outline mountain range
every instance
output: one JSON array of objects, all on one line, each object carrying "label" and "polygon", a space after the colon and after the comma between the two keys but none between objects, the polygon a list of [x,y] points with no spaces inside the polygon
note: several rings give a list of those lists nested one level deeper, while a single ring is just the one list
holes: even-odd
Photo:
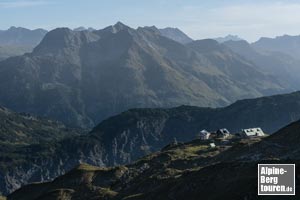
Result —
[{"label": "mountain range", "polygon": [[273,51],[267,52],[262,53],[256,49],[254,44],[250,44],[243,40],[238,41],[229,41],[222,43],[233,51],[256,65],[259,70],[270,75],[275,77],[280,80],[282,80],[282,84],[285,84],[285,87],[290,88],[293,90],[299,90],[298,85],[300,84],[300,80],[298,75],[300,72],[300,59],[293,58],[293,57],[282,52],[277,52]]},{"label": "mountain range", "polygon": [[38,45],[40,41],[41,41],[48,31],[41,29],[30,30],[25,28],[19,27],[11,27],[7,30],[0,30],[0,45],[7,46],[11,45],[20,46],[34,46]]},{"label": "mountain range", "polygon": [[43,29],[39,29],[31,30],[25,28],[17,27],[12,27],[7,30],[0,30],[0,60],[3,60],[10,57],[15,56],[23,55],[24,53],[28,53],[32,51],[34,47],[38,45],[45,35],[46,35],[47,31]]},{"label": "mountain range", "polygon": [[112,26],[96,31],[73,31],[67,28],[60,28],[49,32],[32,52],[22,56],[10,58],[0,63],[0,104],[15,111],[30,113],[61,121],[71,126],[80,127],[91,127],[106,118],[131,108],[152,107],[170,107],[182,105],[207,106],[215,107],[227,105],[239,99],[255,97],[293,91],[284,81],[261,71],[258,66],[237,54],[224,45],[212,40],[203,40],[193,41],[185,45],[163,36],[160,30],[154,27],[148,27],[133,29],[119,22]]},{"label": "mountain range", "polygon": [[[52,140],[35,144],[14,146],[10,148],[3,148],[0,155],[0,189],[5,195],[19,188],[23,185],[29,183],[51,180],[56,177],[65,173],[80,163],[85,163],[105,167],[131,163],[148,154],[159,150],[174,141],[185,142],[195,139],[197,134],[204,129],[211,131],[226,127],[233,133],[238,133],[242,128],[260,127],[266,132],[270,134],[282,127],[300,118],[300,92],[290,94],[265,97],[256,99],[242,100],[224,108],[203,108],[188,106],[183,106],[175,108],[163,109],[133,109],[103,121],[87,134],[74,135],[58,140]],[[10,132],[14,132],[14,127],[12,127]]]},{"label": "mountain range", "polygon": [[284,35],[283,36],[279,36],[275,38],[271,38],[263,37],[257,41],[252,44],[253,47],[259,51],[263,53],[274,52],[279,52],[291,56],[296,59],[299,59],[300,53],[300,47],[299,49],[300,41],[300,35],[296,36]]},{"label": "mountain range", "polygon": [[[298,36],[284,36],[273,39],[263,38],[251,44],[235,36],[214,39],[194,40],[176,28],[159,29],[154,26],[134,29],[120,22],[100,30],[80,27],[73,30],[66,28],[58,28],[48,32],[42,29],[32,30],[13,27],[6,31],[0,31],[0,87],[0,116],[0,196],[10,194],[7,199],[66,199],[152,199],[156,197],[163,199],[198,199],[200,195],[205,199],[256,199],[256,164],[267,160],[271,162],[286,162],[299,160],[298,135],[300,112],[300,92],[276,95],[280,93],[292,92],[300,89],[300,73],[298,54]],[[193,140],[203,128],[213,132],[221,128],[227,128],[232,133],[238,133],[242,128],[260,127],[268,134],[277,133],[265,138],[241,138],[233,136],[226,145],[220,139],[205,141]],[[216,149],[209,146],[212,141],[216,144]],[[275,132],[289,123],[293,124]],[[216,188],[222,188],[218,193],[214,192]],[[237,176],[247,171],[246,176]],[[34,182],[46,182],[40,184]]]},{"label": "mountain range", "polygon": [[[216,147],[212,149],[209,145],[209,141],[196,140],[183,144],[174,143],[162,149],[161,151],[142,158],[133,164],[111,168],[104,168],[94,167],[86,164],[82,164],[60,177],[51,182],[36,184],[31,184],[20,189],[8,196],[8,200],[50,200],[54,199],[75,200],[83,199],[90,200],[94,199],[125,200],[171,199],[175,200],[186,199],[195,200],[200,198],[214,200],[231,199],[236,200],[240,199],[257,200],[257,163],[290,163],[292,158],[293,163],[299,164],[299,140],[300,120],[282,129],[268,138],[232,139],[225,146],[220,140],[214,140]],[[266,196],[262,199],[294,199],[295,196]],[[296,197],[299,193],[299,184],[296,180]],[[299,177],[299,172],[297,167],[296,173],[296,177]]]}]

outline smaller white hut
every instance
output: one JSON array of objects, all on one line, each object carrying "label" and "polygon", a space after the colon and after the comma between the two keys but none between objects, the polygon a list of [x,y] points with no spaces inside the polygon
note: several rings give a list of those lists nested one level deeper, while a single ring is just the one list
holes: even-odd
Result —
[{"label": "smaller white hut", "polygon": [[229,133],[228,129],[224,128],[217,130],[216,135],[217,133],[217,137],[225,139],[229,137],[230,135],[230,131]]},{"label": "smaller white hut", "polygon": [[211,133],[206,130],[201,130],[203,131],[200,131],[199,135],[199,139],[202,140],[208,140],[210,137]]}]

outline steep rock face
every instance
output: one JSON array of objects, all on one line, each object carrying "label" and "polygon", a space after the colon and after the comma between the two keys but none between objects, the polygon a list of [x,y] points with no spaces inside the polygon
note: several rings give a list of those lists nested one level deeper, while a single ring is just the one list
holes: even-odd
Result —
[{"label": "steep rock face", "polygon": [[192,138],[194,138],[201,125],[201,121],[206,121],[211,115],[213,109],[206,108],[180,107],[181,108],[169,109],[135,109],[128,111],[104,121],[94,128],[90,134],[94,136],[100,137],[103,142],[103,144],[108,151],[109,157],[113,159],[107,165],[114,165],[124,163],[129,163],[151,152],[157,151],[164,146],[168,144],[175,139],[179,141],[186,141]]},{"label": "steep rock face", "polygon": [[197,41],[186,46],[162,36],[158,29],[151,27],[133,29],[121,23],[97,31],[73,31],[66,28],[62,28],[50,31],[32,53],[0,62],[0,103],[7,107],[20,112],[26,112],[57,119],[73,126],[90,127],[108,117],[134,107],[168,107],[182,105],[212,106],[213,107],[225,105],[238,99],[282,92],[290,89],[283,87],[279,81],[257,70],[254,65],[242,59],[224,46]]},{"label": "steep rock face", "polygon": [[[1,171],[0,178],[1,176],[0,188],[2,194],[6,195],[27,183],[30,183],[44,181],[48,181],[65,173],[77,165],[83,162],[89,163],[93,163],[94,165],[103,166],[107,161],[105,149],[101,148],[100,144],[88,143],[83,143],[82,140],[79,144],[75,142],[71,144],[67,143],[61,143],[54,145],[45,144],[41,145],[32,145],[24,147],[16,148],[14,153],[8,152],[10,157],[14,156],[14,160],[8,160],[8,155],[1,155]],[[81,150],[77,150],[78,147]],[[17,154],[16,156],[11,154]]]}]

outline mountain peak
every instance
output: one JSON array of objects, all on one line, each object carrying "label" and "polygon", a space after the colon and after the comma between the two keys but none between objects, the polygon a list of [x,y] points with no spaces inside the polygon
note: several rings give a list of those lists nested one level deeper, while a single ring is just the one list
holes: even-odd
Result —
[{"label": "mountain peak", "polygon": [[[156,26],[152,25],[154,26],[145,26],[143,27],[142,28],[156,30],[154,31],[159,31],[159,30]],[[140,27],[138,27],[140,28],[142,27]]]},{"label": "mountain peak", "polygon": [[213,39],[219,42],[219,43],[223,43],[227,41],[239,41],[244,39],[241,38],[237,35],[232,35],[230,34],[224,37],[220,37],[216,38]]},{"label": "mountain peak", "polygon": [[82,31],[87,30],[85,27],[81,26],[80,27],[74,28],[73,31]]},{"label": "mountain peak", "polygon": [[34,49],[34,53],[48,52],[52,52],[63,48],[67,46],[68,42],[74,33],[75,34],[77,33],[73,31],[68,28],[57,28],[47,33],[39,45]]},{"label": "mountain peak", "polygon": [[114,34],[115,33],[123,30],[130,29],[130,27],[126,25],[119,21],[114,25],[112,26]]},{"label": "mountain peak", "polygon": [[7,30],[11,30],[22,29],[26,29],[24,28],[14,26],[12,26]]},{"label": "mountain peak", "polygon": [[233,44],[247,47],[251,45],[245,40],[239,40],[237,41],[231,40],[227,41],[226,40],[223,44],[227,45],[228,43],[228,45]]},{"label": "mountain peak", "polygon": [[119,21],[113,26],[127,26],[125,24],[120,21]]},{"label": "mountain peak", "polygon": [[143,31],[141,32],[145,31],[149,31],[155,34],[159,34],[160,36],[160,32],[158,28],[154,26],[146,26],[144,27],[138,27],[137,31]]},{"label": "mountain peak", "polygon": [[103,29],[97,31],[99,32],[110,33],[114,33],[114,34],[119,32],[123,30],[128,30],[132,29],[128,26],[119,21],[120,22],[115,23],[117,24],[111,25]]},{"label": "mountain peak", "polygon": [[197,40],[192,42],[188,44],[188,46],[198,51],[199,52],[205,53],[208,52],[215,50],[219,50],[222,49],[223,45],[220,44],[216,41],[212,39],[205,39],[201,40]]},{"label": "mountain peak", "polygon": [[52,37],[62,36],[66,36],[72,33],[72,30],[68,28],[64,27],[60,28],[57,28],[53,30],[52,30],[45,35],[44,40]]},{"label": "mountain peak", "polygon": [[194,40],[190,38],[190,37],[180,30],[181,29],[168,27],[167,28],[159,29],[160,32],[162,36],[163,36],[178,42],[182,44],[186,44],[191,42]]}]

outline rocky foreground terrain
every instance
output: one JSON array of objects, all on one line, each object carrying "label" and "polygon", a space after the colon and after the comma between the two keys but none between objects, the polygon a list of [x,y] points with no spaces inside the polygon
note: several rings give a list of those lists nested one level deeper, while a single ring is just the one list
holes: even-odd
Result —
[{"label": "rocky foreground terrain", "polygon": [[[280,197],[268,196],[257,198],[257,163],[299,163],[300,121],[298,121],[282,129],[273,135],[265,138],[244,138],[233,137],[226,143],[220,139],[216,138],[206,141],[196,140],[186,143],[174,143],[167,146],[160,151],[142,158],[133,164],[108,168],[95,167],[87,164],[82,164],[60,177],[51,182],[43,183],[38,183],[25,186],[8,196],[8,200],[50,200],[54,199],[67,200],[87,199],[85,200],[106,199],[110,200],[128,199],[132,200],[141,199],[208,199],[212,200],[231,199],[235,200],[242,199],[252,200],[257,199],[296,199],[293,197]],[[300,187],[297,179],[296,191],[298,196]],[[298,168],[295,173],[298,179],[300,175]],[[212,141],[216,144],[215,148],[209,145]]]}]

